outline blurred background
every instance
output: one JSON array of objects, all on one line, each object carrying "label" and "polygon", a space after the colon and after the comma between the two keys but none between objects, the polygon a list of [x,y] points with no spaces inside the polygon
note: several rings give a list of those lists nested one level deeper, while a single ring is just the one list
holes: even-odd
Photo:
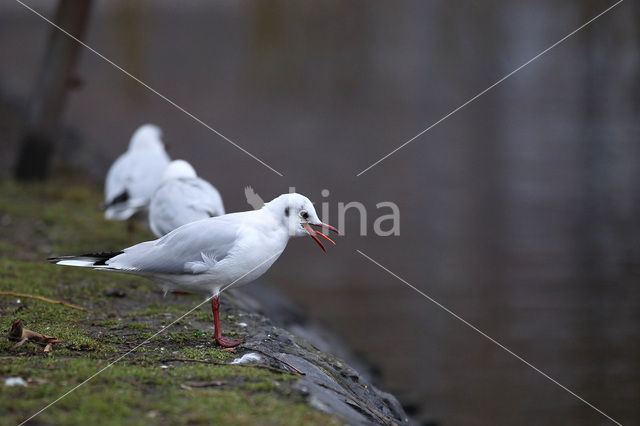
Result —
[{"label": "blurred background", "polygon": [[[382,2],[204,1],[173,2],[166,1],[94,1],[83,38],[88,44],[284,174],[280,177],[85,49],[79,51],[76,86],[64,108],[53,159],[53,175],[64,168],[80,169],[100,183],[112,161],[125,150],[133,130],[146,121],[162,126],[172,158],[184,158],[221,191],[227,211],[247,210],[243,187],[250,184],[267,200],[293,187],[316,202],[330,202],[329,223],[337,219],[337,202],[361,201],[368,207],[368,236],[360,236],[357,211],[349,210],[345,236],[324,256],[312,242],[295,240],[266,276],[308,312],[336,329],[346,342],[379,369],[383,389],[396,393],[418,419],[446,424],[605,424],[606,419],[356,253],[362,250],[622,423],[640,421],[640,5],[627,1],[359,178],[355,174],[614,3],[594,0],[474,1],[451,0]],[[17,159],[23,126],[52,27],[16,2],[4,1],[0,5],[0,161],[3,178],[10,176]],[[375,237],[372,221],[389,210],[376,210],[376,202],[397,202],[401,212],[401,236]],[[29,1],[39,11],[52,19],[57,2]]]}]

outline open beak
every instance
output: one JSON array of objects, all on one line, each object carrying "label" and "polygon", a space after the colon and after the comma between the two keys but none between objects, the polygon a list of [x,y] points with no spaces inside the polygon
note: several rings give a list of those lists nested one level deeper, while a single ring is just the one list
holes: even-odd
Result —
[{"label": "open beak", "polygon": [[[320,240],[315,235],[322,237],[330,242],[335,245],[335,242],[328,237],[322,233],[315,230],[311,228],[309,223],[302,223],[303,228],[308,232],[308,234],[312,237],[326,254],[326,249]],[[313,225],[328,229],[334,232],[339,234],[337,229],[327,224],[322,223],[320,224],[313,224]]]},{"label": "open beak", "polygon": [[324,223],[316,224],[310,223],[310,225],[311,225],[327,229],[339,235],[340,235],[339,230],[334,227],[330,225]]}]

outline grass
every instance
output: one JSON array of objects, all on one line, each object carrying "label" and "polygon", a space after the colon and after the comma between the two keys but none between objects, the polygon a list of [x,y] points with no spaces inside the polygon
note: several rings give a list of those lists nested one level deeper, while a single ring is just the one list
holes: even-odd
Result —
[{"label": "grass", "polygon": [[[151,336],[201,300],[197,297],[162,297],[161,292],[145,280],[136,277],[51,265],[45,259],[54,254],[116,250],[152,237],[142,225],[131,236],[123,223],[105,221],[97,207],[101,201],[101,188],[69,179],[59,179],[43,183],[21,184],[8,180],[0,180],[0,290],[48,297],[84,307],[87,312],[30,298],[0,295],[0,328],[7,331],[15,318],[22,318],[29,329],[62,339],[49,354],[43,353],[42,347],[29,343],[11,351],[14,342],[0,338],[0,424],[17,424],[48,404]],[[58,424],[116,424],[135,425],[165,423],[176,424],[338,424],[336,420],[311,408],[299,393],[292,390],[293,376],[259,368],[231,365],[217,365],[237,356],[212,344],[209,306],[203,306],[54,405],[38,416],[40,422]],[[29,383],[27,387],[3,385],[6,377],[21,377]],[[213,364],[165,361],[176,358],[208,360]],[[115,287],[128,293],[125,298],[109,297],[108,292]],[[220,386],[196,387],[188,384],[220,381]],[[230,324],[229,336],[247,331]],[[238,316],[226,312],[222,320],[233,323]]]},{"label": "grass", "polygon": [[[328,420],[325,416],[309,408],[300,397],[286,397],[277,389],[292,378],[265,370],[228,366],[204,367],[200,364],[163,368],[159,365],[140,366],[125,363],[109,368],[78,391],[61,400],[41,415],[41,421],[59,424],[83,424],[90,421],[102,424],[141,424],[163,422],[174,424],[200,423],[251,424],[295,424],[322,423]],[[56,357],[52,358],[24,358],[11,364],[3,363],[0,367],[0,376],[15,375],[34,381],[39,379],[39,384],[27,387],[3,387],[1,393],[0,417],[8,424],[24,419],[25,414],[33,413],[82,382],[86,378],[108,365],[105,361],[76,358]],[[222,382],[221,386],[189,389],[185,384],[195,382]]]}]

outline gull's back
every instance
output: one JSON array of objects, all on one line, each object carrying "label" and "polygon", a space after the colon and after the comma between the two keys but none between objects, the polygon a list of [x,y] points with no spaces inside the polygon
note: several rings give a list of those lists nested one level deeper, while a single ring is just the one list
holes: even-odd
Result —
[{"label": "gull's back", "polygon": [[217,190],[209,182],[197,177],[179,178],[167,180],[157,189],[152,198],[149,210],[149,221],[152,232],[158,237],[164,235],[181,226],[191,222],[210,217],[220,216],[225,214],[222,198]]}]

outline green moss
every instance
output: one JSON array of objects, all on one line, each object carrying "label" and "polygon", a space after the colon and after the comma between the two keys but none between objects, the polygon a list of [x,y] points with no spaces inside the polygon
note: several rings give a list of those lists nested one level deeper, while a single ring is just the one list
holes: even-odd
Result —
[{"label": "green moss", "polygon": [[105,221],[98,207],[102,200],[102,189],[98,187],[66,181],[56,180],[34,183],[19,183],[9,180],[2,180],[0,184],[0,215],[8,217],[12,222],[12,226],[22,227],[31,237],[42,240],[47,247],[37,247],[37,252],[43,254],[94,250],[98,242],[103,244],[100,249],[116,250],[130,245],[132,239],[140,241],[150,238],[149,230],[139,225],[131,239],[123,222],[111,222]]},{"label": "green moss", "polygon": [[[175,424],[187,424],[191,422],[249,424],[261,423],[294,424],[312,423],[326,424],[332,420],[324,415],[308,408],[301,399],[285,400],[278,389],[286,385],[289,378],[266,370],[233,366],[179,365],[164,369],[157,367],[143,367],[126,364],[118,364],[108,368],[82,387],[82,391],[72,393],[39,416],[39,421],[60,424],[92,423],[99,419],[101,424],[138,424],[164,422]],[[40,383],[26,387],[0,388],[0,408],[6,423],[17,423],[109,364],[105,362],[81,359],[31,359],[19,359],[13,363],[0,365],[0,375],[15,375]],[[218,381],[225,382],[222,387],[183,389],[180,385],[195,382],[206,382]]]},{"label": "green moss", "polygon": [[200,309],[195,311],[191,314],[193,318],[201,322],[210,322],[212,321],[212,317],[211,308],[207,305],[205,309]]},{"label": "green moss", "polygon": [[[0,424],[17,424],[102,369],[108,368],[39,415],[36,419],[45,424],[188,424],[338,424],[335,420],[310,408],[290,386],[297,377],[254,367],[165,361],[172,358],[197,359],[223,363],[236,356],[213,345],[210,332],[194,328],[193,323],[211,324],[211,309],[207,303],[170,328],[161,329],[203,300],[197,296],[162,296],[152,283],[136,277],[52,265],[45,261],[50,255],[120,249],[151,237],[141,225],[130,238],[125,224],[105,221],[97,207],[102,200],[102,188],[74,181],[58,180],[43,183],[21,184],[5,180],[0,182],[0,218],[12,226],[0,226],[0,290],[42,296],[70,303],[89,309],[85,312],[61,305],[24,297],[0,295],[0,330],[7,330],[15,318],[22,318],[29,329],[65,340],[55,344],[52,352],[44,354],[41,346],[28,343],[12,351],[13,342],[0,338],[0,377],[19,376],[30,382],[28,388],[0,386]],[[180,386],[187,383],[222,381],[222,386],[186,389]],[[107,290],[115,287],[126,290],[127,297],[121,299],[106,296]],[[223,315],[223,321],[233,327],[235,318]],[[137,348],[109,368],[109,363]],[[229,336],[238,334],[228,329]],[[138,348],[149,337],[149,342]]]},{"label": "green moss", "polygon": [[132,330],[141,330],[139,331],[146,330],[155,330],[155,328],[147,324],[131,322],[133,323],[130,323],[126,324],[126,327]]},{"label": "green moss", "polygon": [[110,319],[105,319],[107,320],[102,320],[94,322],[94,325],[101,327],[114,328],[113,325],[117,328],[119,328],[123,326],[121,321]]},{"label": "green moss", "polygon": [[182,300],[183,303],[179,305],[172,303],[168,298],[172,296],[168,296],[165,303],[151,303],[127,314],[130,317],[136,317],[151,316],[169,314],[176,314],[174,315],[167,315],[167,317],[172,319],[180,316],[185,313],[184,306],[190,306],[193,304],[193,300]]},{"label": "green moss", "polygon": [[223,361],[234,357],[228,352],[222,350],[217,348],[209,347],[186,347],[180,350],[180,355],[186,358],[195,359],[212,360],[217,361],[215,360]]}]

